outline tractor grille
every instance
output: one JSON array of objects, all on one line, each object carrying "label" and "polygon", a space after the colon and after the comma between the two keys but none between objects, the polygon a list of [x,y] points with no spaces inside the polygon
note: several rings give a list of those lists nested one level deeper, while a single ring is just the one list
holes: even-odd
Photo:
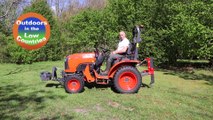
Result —
[{"label": "tractor grille", "polygon": [[69,69],[68,62],[68,57],[66,57],[65,62],[65,70],[68,69]]}]

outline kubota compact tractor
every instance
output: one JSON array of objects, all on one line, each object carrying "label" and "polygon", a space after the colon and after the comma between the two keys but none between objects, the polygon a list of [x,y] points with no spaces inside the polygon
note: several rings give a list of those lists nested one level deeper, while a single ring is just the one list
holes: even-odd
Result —
[{"label": "kubota compact tractor", "polygon": [[[151,80],[150,85],[154,83],[154,75],[153,58],[147,58],[142,61],[138,60],[138,52],[139,44],[142,40],[140,36],[142,28],[141,26],[135,26],[133,29],[133,41],[129,47],[125,55],[121,58],[114,60],[111,68],[107,75],[102,75],[100,68],[105,58],[108,51],[107,49],[102,48],[101,52],[96,48],[94,52],[90,53],[79,53],[70,55],[66,57],[65,62],[65,68],[62,72],[62,78],[57,78],[57,68],[53,66],[52,73],[48,72],[41,72],[40,76],[42,80],[46,81],[49,80],[54,80],[60,82],[68,93],[78,93],[83,91],[85,84],[97,84],[112,85],[113,89],[120,93],[136,93],[140,88],[142,84],[142,77],[147,75],[151,75]],[[138,71],[137,66],[141,64],[146,61],[148,66],[148,70],[145,70],[141,72]]]}]

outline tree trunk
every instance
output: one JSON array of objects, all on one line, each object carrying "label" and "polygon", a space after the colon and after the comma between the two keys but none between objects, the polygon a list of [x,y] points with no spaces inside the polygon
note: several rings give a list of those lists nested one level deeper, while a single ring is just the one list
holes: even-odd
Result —
[{"label": "tree trunk", "polygon": [[212,69],[213,67],[213,58],[209,59],[209,64]]}]

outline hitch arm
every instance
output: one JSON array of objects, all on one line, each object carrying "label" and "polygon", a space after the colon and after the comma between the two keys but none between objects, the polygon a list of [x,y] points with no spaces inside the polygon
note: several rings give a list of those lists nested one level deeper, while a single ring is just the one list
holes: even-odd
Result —
[{"label": "hitch arm", "polygon": [[[155,82],[154,75],[154,64],[152,56],[151,58],[146,58],[145,61],[147,62],[148,70],[145,70],[141,72],[141,76],[143,77],[144,76],[150,75],[151,76],[151,80],[149,85],[155,84],[153,83]],[[142,64],[141,62],[140,66]],[[142,62],[144,62],[143,60]]]}]

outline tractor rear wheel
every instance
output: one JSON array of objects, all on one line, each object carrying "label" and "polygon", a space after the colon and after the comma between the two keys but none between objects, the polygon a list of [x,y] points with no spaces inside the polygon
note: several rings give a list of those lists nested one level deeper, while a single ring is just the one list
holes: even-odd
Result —
[{"label": "tractor rear wheel", "polygon": [[142,79],[140,74],[138,70],[135,67],[131,66],[125,66],[118,69],[119,70],[115,73],[114,80],[114,87],[117,92],[122,93],[134,93],[138,92],[138,91],[140,88],[142,83]]},{"label": "tractor rear wheel", "polygon": [[70,75],[72,76],[68,76],[65,80],[65,86],[64,84],[66,92],[71,93],[79,93],[83,91],[84,89],[84,79],[81,77],[77,75]]}]

